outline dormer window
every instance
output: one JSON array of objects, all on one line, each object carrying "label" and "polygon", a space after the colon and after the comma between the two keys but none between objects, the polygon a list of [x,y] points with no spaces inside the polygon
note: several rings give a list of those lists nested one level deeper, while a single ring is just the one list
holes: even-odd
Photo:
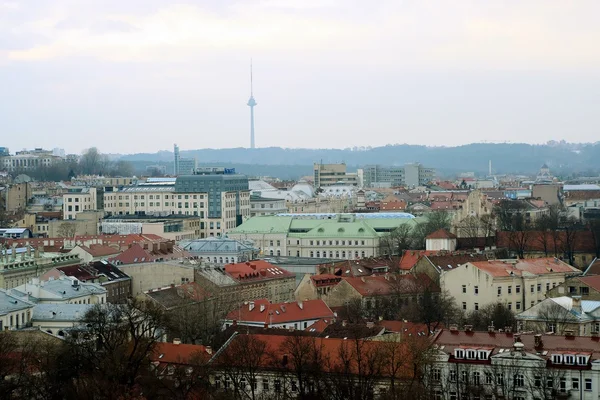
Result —
[{"label": "dormer window", "polygon": [[555,354],[553,355],[552,356],[552,363],[555,364],[561,364],[562,362],[562,355]]},{"label": "dormer window", "polygon": [[577,356],[577,364],[580,365],[587,365],[589,357],[587,356]]},{"label": "dormer window", "polygon": [[464,357],[464,350],[460,349],[456,349],[455,352],[455,358],[459,359],[463,359]]},{"label": "dormer window", "polygon": [[476,351],[474,350],[467,350],[467,359],[476,359]]},{"label": "dormer window", "polygon": [[575,356],[571,355],[565,355],[564,358],[564,363],[569,365],[573,365],[575,362]]},{"label": "dormer window", "polygon": [[488,352],[486,351],[479,351],[478,354],[478,358],[481,360],[487,360],[488,358]]}]

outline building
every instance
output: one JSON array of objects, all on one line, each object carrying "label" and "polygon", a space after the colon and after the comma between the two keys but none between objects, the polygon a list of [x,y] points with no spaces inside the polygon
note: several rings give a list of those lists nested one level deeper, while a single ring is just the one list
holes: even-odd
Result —
[{"label": "building", "polygon": [[170,214],[165,216],[160,216],[139,214],[129,215],[115,215],[104,218],[101,223],[101,231],[105,234],[150,234],[159,236],[169,240],[177,241],[194,239],[203,235],[205,231],[204,223],[200,217],[196,215]]},{"label": "building", "polygon": [[14,183],[7,186],[3,192],[4,200],[4,210],[8,213],[12,214],[26,209],[30,201],[33,197],[32,187],[30,182],[22,182],[20,183]]},{"label": "building", "polygon": [[296,275],[262,260],[253,260],[247,262],[225,265],[224,270],[230,277],[240,285],[241,297],[244,300],[262,298],[266,298],[273,302],[282,302],[294,300],[294,291],[296,287]]},{"label": "building", "polygon": [[158,217],[174,214],[200,217],[201,231],[199,237],[219,236],[241,224],[244,218],[250,216],[250,194],[247,177],[236,173],[234,169],[216,168],[196,168],[196,175],[179,175],[176,180],[150,181],[133,186],[112,189],[104,193],[105,209],[108,215],[116,216],[127,215],[146,215]]},{"label": "building", "polygon": [[380,239],[403,224],[416,225],[417,221],[412,215],[404,213],[321,214],[283,214],[250,218],[240,226],[227,232],[229,237],[239,240],[251,240],[261,251],[264,256],[279,256],[354,259],[378,256],[380,252]]},{"label": "building", "polygon": [[23,171],[32,170],[40,168],[47,168],[56,163],[64,161],[64,157],[54,154],[53,151],[45,150],[41,148],[37,148],[33,150],[25,150],[16,152],[15,155],[8,155],[0,156],[0,166],[3,170],[11,172],[16,171]]},{"label": "building", "polygon": [[174,144],[174,175],[177,176],[179,175],[179,161],[180,159],[179,148],[177,144]]},{"label": "building", "polygon": [[89,210],[76,213],[74,220],[52,219],[47,222],[47,232],[46,236],[51,238],[85,236],[99,235],[100,223],[104,215],[104,211],[100,210],[99,211]]},{"label": "building", "polygon": [[279,303],[272,303],[266,299],[257,299],[257,300],[245,302],[240,308],[232,311],[227,315],[224,321],[224,327],[226,328],[232,325],[249,326],[270,328],[297,329],[306,329],[322,318],[332,319],[334,315],[333,311],[321,300],[313,300]]},{"label": "building", "polygon": [[142,295],[147,291],[166,287],[172,285],[179,285],[191,282],[194,282],[194,276],[195,266],[191,264],[186,264],[170,261],[163,262],[157,261],[153,262],[137,263],[117,266],[119,269],[131,278],[131,296],[136,297]]},{"label": "building", "polygon": [[13,294],[11,290],[0,289],[0,331],[18,329],[30,326],[31,322],[32,312],[34,305],[31,301],[25,300],[21,296]]},{"label": "building", "polygon": [[211,237],[209,238],[180,242],[182,248],[196,258],[203,262],[219,266],[231,263],[237,263],[249,261],[255,259],[259,252],[259,250],[253,246],[251,242],[232,239],[225,237]]},{"label": "building", "polygon": [[423,167],[420,163],[414,163],[410,164],[406,164],[404,167],[404,186],[409,187],[414,187],[423,186],[429,183],[434,179],[435,175],[435,170],[432,168]]},{"label": "building", "polygon": [[0,228],[0,238],[11,239],[25,239],[32,238],[33,234],[31,230],[27,228]]},{"label": "building", "polygon": [[57,279],[50,278],[48,282],[35,278],[24,284],[14,288],[12,292],[36,304],[57,304],[61,303],[70,304],[102,304],[106,303],[106,289],[95,283],[80,282],[77,278],[62,275]]},{"label": "building", "polygon": [[10,249],[0,250],[0,287],[7,289],[15,288],[27,282],[31,279],[43,274],[55,267],[64,266],[77,265],[81,263],[81,259],[77,255],[71,254],[44,252],[43,247],[38,247],[32,251],[31,246],[21,247],[17,248],[15,243]]},{"label": "building", "polygon": [[363,184],[365,188],[396,187],[405,186],[405,174],[404,167],[396,167],[398,166],[387,167],[379,165],[367,165],[362,168]]},{"label": "building", "polygon": [[517,315],[516,317],[520,330],[532,331],[536,333],[541,333],[550,332],[558,334],[565,334],[569,333],[579,336],[588,336],[592,335],[598,337],[600,334],[600,301],[586,300],[582,300],[581,296],[564,296],[560,297],[547,298],[529,309]]},{"label": "building", "polygon": [[457,236],[449,232],[445,229],[439,229],[426,237],[426,251],[440,251],[440,250],[453,252],[457,247]]},{"label": "building", "polygon": [[36,304],[32,313],[31,325],[47,333],[63,338],[67,336],[69,330],[80,325],[87,312],[95,308],[95,304],[51,303],[45,304]]},{"label": "building", "polygon": [[524,400],[547,399],[596,399],[599,395],[600,355],[598,338],[521,333],[501,332],[491,327],[489,332],[474,332],[468,326],[463,330],[459,330],[455,327],[440,332],[434,339],[433,362],[425,373],[426,385],[432,389],[431,399],[502,399]]},{"label": "building", "polygon": [[589,276],[578,276],[568,279],[560,285],[552,289],[547,293],[547,297],[561,297],[565,295],[572,296],[581,296],[581,300],[587,300],[600,301],[600,275],[595,276],[591,275]]},{"label": "building", "polygon": [[139,263],[188,260],[194,258],[191,254],[186,251],[172,241],[147,241],[149,242],[137,243],[132,245],[113,257],[109,258],[109,260],[119,266],[124,265]]},{"label": "building", "polygon": [[313,163],[313,178],[314,176],[313,184],[315,188],[320,188],[333,185],[340,183],[352,186],[358,186],[358,175],[355,173],[348,173],[346,170],[346,163],[336,164],[331,164]]},{"label": "building", "polygon": [[85,211],[98,210],[98,201],[96,187],[70,187],[63,195],[63,219],[68,220],[74,220],[77,214]]},{"label": "building", "polygon": [[537,259],[470,261],[455,266],[449,265],[435,265],[434,267],[439,273],[439,280],[441,289],[448,292],[462,309],[466,311],[476,311],[487,305],[501,302],[514,312],[521,312],[544,300],[548,291],[564,282],[569,277],[581,274],[579,270],[555,258],[537,258]]},{"label": "building", "polygon": [[286,205],[286,201],[284,199],[266,198],[259,195],[251,195],[250,200],[250,217],[256,216],[267,215],[273,215],[287,212],[288,209]]},{"label": "building", "polygon": [[82,245],[78,245],[73,248],[68,254],[72,254],[76,255],[85,263],[89,263],[94,261],[98,261],[107,259],[112,258],[120,254],[121,254],[121,249],[101,244],[93,244],[88,246]]},{"label": "building", "polygon": [[179,157],[178,168],[178,175],[189,175],[194,173],[197,167],[197,161],[195,157],[191,158],[187,158],[181,157],[180,159]]}]

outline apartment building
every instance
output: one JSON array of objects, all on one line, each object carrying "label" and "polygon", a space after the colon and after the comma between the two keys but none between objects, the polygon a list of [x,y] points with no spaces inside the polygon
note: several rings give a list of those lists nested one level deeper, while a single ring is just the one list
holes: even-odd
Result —
[{"label": "apartment building", "polygon": [[422,186],[433,180],[435,176],[435,169],[422,166],[419,162],[402,166],[366,165],[359,170],[359,175],[361,175],[363,186],[367,188],[379,188],[405,186],[410,187]]},{"label": "apartment building", "polygon": [[137,214],[133,215],[125,215],[111,216],[102,220],[101,225],[102,234],[153,234],[171,240],[177,241],[194,239],[202,236],[205,231],[205,224],[199,216],[178,214],[172,214],[161,217],[150,215],[144,215]]},{"label": "apartment building", "polygon": [[52,151],[41,149],[43,148],[37,148],[32,150],[25,150],[16,152],[15,155],[10,155],[0,156],[0,168],[7,171],[25,171],[45,167],[49,167],[55,163],[64,161],[64,158]]},{"label": "apartment building", "polygon": [[250,217],[264,215],[271,215],[288,212],[285,199],[268,198],[253,194],[250,198]]},{"label": "apartment building", "polygon": [[29,201],[33,198],[33,193],[30,181],[12,184],[7,186],[3,193],[4,197],[4,207],[6,212],[10,213],[14,213],[21,210],[25,210],[28,205]]},{"label": "apartment building", "polygon": [[377,256],[380,254],[380,239],[403,224],[416,225],[417,221],[412,215],[404,213],[342,214],[327,214],[281,214],[274,216],[264,216],[251,218],[240,226],[227,233],[229,237],[239,240],[252,240],[261,251],[263,255],[321,258],[354,259]]},{"label": "apartment building", "polygon": [[199,237],[219,236],[241,224],[244,218],[250,216],[250,192],[248,188],[248,180],[246,176],[235,173],[235,170],[222,168],[199,168],[196,175],[181,175],[174,180],[154,181],[109,190],[104,193],[104,207],[108,215],[116,216],[125,215],[143,215],[164,216],[174,214],[193,216],[199,217],[204,227]]},{"label": "apartment building", "polygon": [[434,267],[440,271],[440,287],[454,297],[459,307],[466,311],[475,311],[487,305],[500,302],[504,304],[511,310],[518,313],[530,308],[546,298],[546,293],[555,287],[563,283],[569,277],[581,274],[579,270],[555,258],[539,258],[535,259],[519,259],[476,261],[468,261],[457,266],[447,265],[439,265]]},{"label": "apartment building", "polygon": [[97,191],[95,187],[70,187],[63,195],[63,219],[68,220],[72,220],[76,219],[76,215],[81,212],[87,211],[98,210],[98,206]]},{"label": "apartment building", "polygon": [[313,163],[313,175],[314,179],[313,183],[315,188],[329,186],[341,183],[354,186],[358,185],[358,173],[349,173],[347,172],[345,163],[333,164]]}]

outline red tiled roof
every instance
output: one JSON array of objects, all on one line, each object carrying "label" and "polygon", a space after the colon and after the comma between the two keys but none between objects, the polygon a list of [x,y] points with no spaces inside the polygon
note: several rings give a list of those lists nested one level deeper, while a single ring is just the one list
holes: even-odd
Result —
[{"label": "red tiled roof", "polygon": [[324,331],[328,326],[334,322],[334,318],[323,318],[311,325],[306,328],[305,331],[310,332],[315,332],[320,333]]},{"label": "red tiled roof", "polygon": [[388,332],[406,334],[410,336],[415,336],[428,335],[427,326],[426,324],[415,323],[411,322],[388,320],[377,321],[377,325],[384,327]]},{"label": "red tiled roof", "polygon": [[98,278],[98,276],[93,269],[80,265],[73,266],[69,266],[59,267],[57,269],[65,274],[65,275],[74,277],[81,281],[85,282],[91,280]]},{"label": "red tiled roof", "polygon": [[577,273],[581,271],[555,258],[533,258],[531,259],[507,260],[493,260],[470,262],[473,266],[495,277],[522,276],[523,272],[536,275],[540,275],[556,273]]},{"label": "red tiled roof", "polygon": [[417,250],[405,250],[399,264],[400,271],[401,270],[407,271],[410,270],[415,266],[422,256],[432,254],[438,253],[437,251]]},{"label": "red tiled roof", "polygon": [[150,361],[173,365],[178,364],[182,365],[195,364],[196,358],[197,357],[199,361],[208,361],[211,356],[207,351],[206,347],[202,345],[184,344],[177,344],[166,342],[158,342],[156,345],[154,350],[150,357]]},{"label": "red tiled roof", "polygon": [[595,258],[591,264],[589,265],[585,271],[585,276],[600,275],[600,258]]},{"label": "red tiled roof", "polygon": [[294,274],[286,270],[262,260],[252,260],[254,261],[232,264],[227,264],[224,268],[226,273],[230,275],[234,279],[241,281],[267,279],[290,278],[295,276]]},{"label": "red tiled roof", "polygon": [[385,296],[393,293],[406,294],[410,294],[420,292],[423,288],[428,287],[433,291],[439,291],[439,289],[428,276],[424,274],[410,275],[402,275],[391,274],[387,275],[372,276],[358,277],[347,277],[343,278],[362,296],[368,297],[373,296]]},{"label": "red tiled roof", "polygon": [[311,275],[310,279],[313,281],[313,285],[317,287],[331,286],[335,286],[336,285],[340,282],[342,278],[340,276],[329,274],[320,274],[318,275]]},{"label": "red tiled roof", "polygon": [[147,249],[143,248],[146,243],[137,243],[132,245],[117,256],[109,260],[124,265],[137,263],[152,262],[159,260],[172,260],[182,258],[192,258],[191,254],[177,246],[174,246],[169,249],[161,248],[153,250],[152,247],[152,243],[149,244]]},{"label": "red tiled roof", "polygon": [[317,320],[324,318],[334,318],[333,312],[323,300],[308,300],[299,302],[279,303],[271,303],[266,299],[260,299],[246,303],[236,310],[232,311],[228,314],[227,319],[233,321],[260,323],[265,325],[289,323],[302,321]]},{"label": "red tiled roof", "polygon": [[456,268],[460,265],[470,262],[483,261],[487,261],[487,257],[483,254],[469,253],[455,253],[441,254],[441,252],[436,252],[436,254],[426,255],[426,256],[430,263],[437,267],[441,270],[451,270]]},{"label": "red tiled roof", "polygon": [[436,231],[427,236],[426,239],[455,239],[458,237],[445,229],[440,229]]},{"label": "red tiled roof", "polygon": [[588,276],[582,276],[575,278],[577,279],[581,282],[593,289],[599,292],[600,292],[600,275],[590,275]]}]

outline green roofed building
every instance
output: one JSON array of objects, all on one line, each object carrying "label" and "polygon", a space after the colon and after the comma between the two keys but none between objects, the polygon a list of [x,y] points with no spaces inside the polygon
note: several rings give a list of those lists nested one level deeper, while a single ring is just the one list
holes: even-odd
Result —
[{"label": "green roofed building", "polygon": [[413,226],[418,223],[418,219],[406,213],[345,214],[281,214],[270,216],[257,216],[249,219],[241,225],[228,232],[228,237],[240,240],[252,240],[263,256],[281,256],[350,259],[378,256],[380,248],[380,238],[388,234],[403,224],[409,224]]}]

